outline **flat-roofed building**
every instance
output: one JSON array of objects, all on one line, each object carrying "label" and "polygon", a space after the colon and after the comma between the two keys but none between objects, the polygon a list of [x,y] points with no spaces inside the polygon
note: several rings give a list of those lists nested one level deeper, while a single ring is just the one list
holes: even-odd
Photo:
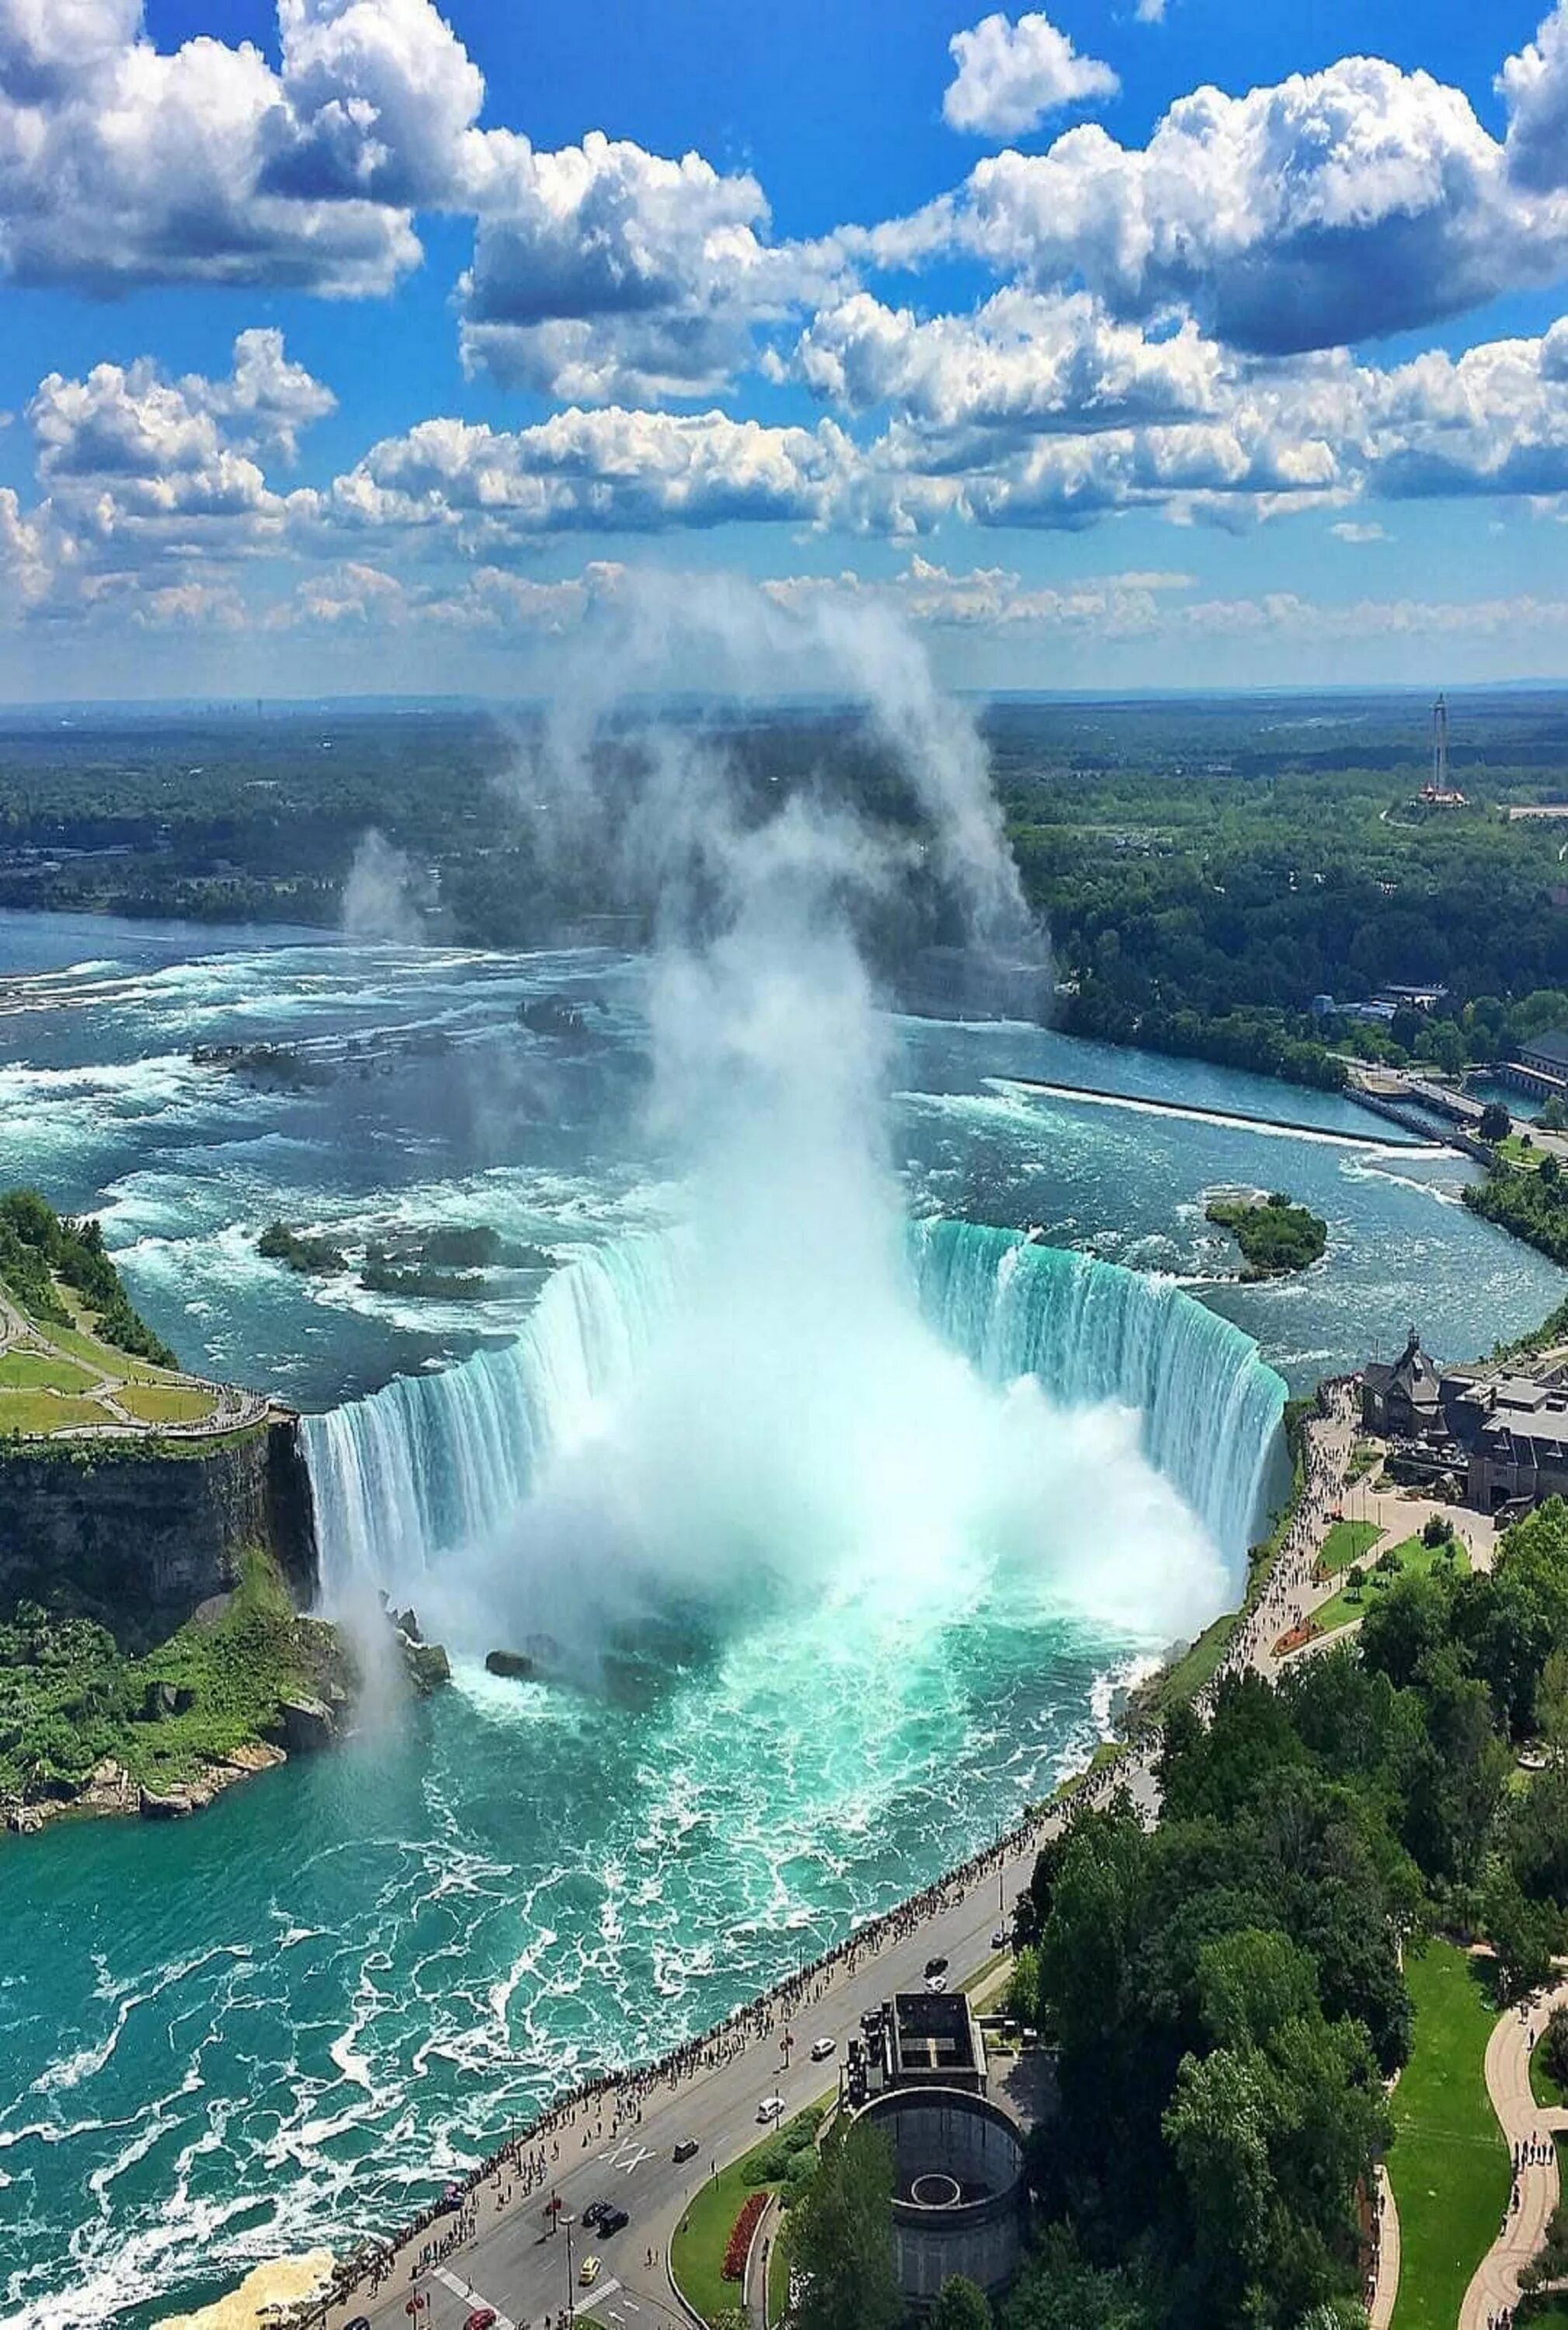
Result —
[{"label": "flat-roofed building", "polygon": [[984,2037],[965,1993],[957,1992],[898,1994],[885,2011],[887,2084],[897,2087],[925,2084],[984,2094],[987,2084]]}]

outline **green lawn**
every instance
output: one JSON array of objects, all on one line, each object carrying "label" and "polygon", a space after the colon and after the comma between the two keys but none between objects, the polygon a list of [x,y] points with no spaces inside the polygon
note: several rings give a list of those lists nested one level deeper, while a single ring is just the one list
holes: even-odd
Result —
[{"label": "green lawn", "polygon": [[0,1390],[49,1388],[65,1391],[80,1391],[89,1388],[98,1380],[94,1373],[61,1354],[19,1348],[0,1352]]},{"label": "green lawn", "polygon": [[741,2304],[741,2284],[723,2278],[724,2255],[734,2224],[746,2200],[759,2188],[746,2182],[746,2167],[759,2155],[773,2148],[778,2139],[770,2134],[760,2144],[706,2181],[693,2199],[673,2239],[670,2261],[676,2283],[690,2306],[706,2321]]},{"label": "green lawn", "polygon": [[1360,1561],[1384,1533],[1381,1524],[1368,1520],[1341,1520],[1334,1523],[1326,1536],[1319,1556],[1319,1567],[1326,1577],[1334,1575],[1354,1562]]},{"label": "green lawn", "polygon": [[[1365,1586],[1359,1599],[1353,1599],[1348,1587],[1335,1595],[1313,1615],[1312,1624],[1316,1634],[1327,1634],[1359,1618],[1378,1595],[1385,1591],[1398,1576],[1424,1576],[1440,1564],[1442,1549],[1426,1546],[1417,1533],[1393,1548],[1403,1565],[1401,1573],[1384,1573],[1369,1569]],[[1452,1565],[1459,1574],[1469,1570],[1469,1555],[1461,1542]]]},{"label": "green lawn", "polygon": [[1515,1167],[1527,1170],[1537,1170],[1542,1158],[1547,1152],[1533,1142],[1526,1148],[1522,1134],[1512,1131],[1495,1145],[1498,1155]]},{"label": "green lawn", "polygon": [[140,1383],[124,1387],[118,1395],[120,1405],[132,1416],[147,1424],[193,1424],[212,1415],[215,1404],[213,1394],[199,1387]]},{"label": "green lawn", "polygon": [[1452,2330],[1473,2271],[1497,2233],[1510,2190],[1511,2163],[1486,2090],[1483,2056],[1497,2016],[1464,1951],[1435,1940],[1407,1962],[1406,1976],[1415,2011],[1412,2053],[1391,2098],[1395,2137],[1386,2160],[1400,2218],[1402,2271],[1392,2330]]},{"label": "green lawn", "polygon": [[108,1374],[115,1378],[149,1383],[178,1382],[180,1377],[145,1359],[132,1356],[104,1341],[78,1326],[67,1326],[52,1321],[39,1323],[38,1331],[63,1352],[71,1353],[100,1374]]},{"label": "green lawn", "polygon": [[92,1401],[79,1397],[53,1394],[46,1390],[0,1390],[0,1434],[44,1435],[82,1426],[102,1425],[113,1421],[107,1412]]},{"label": "green lawn", "polygon": [[1542,2050],[1539,2045],[1531,2055],[1529,2068],[1531,2090],[1536,2103],[1544,2108],[1554,2108],[1568,2105],[1568,2095],[1548,2070]]}]

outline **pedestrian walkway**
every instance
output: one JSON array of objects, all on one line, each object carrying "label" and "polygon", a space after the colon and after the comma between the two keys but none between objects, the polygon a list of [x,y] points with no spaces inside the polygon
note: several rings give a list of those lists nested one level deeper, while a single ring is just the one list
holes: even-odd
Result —
[{"label": "pedestrian walkway", "polygon": [[1460,2310],[1459,2330],[1491,2330],[1499,2320],[1509,2322],[1520,2294],[1518,2274],[1539,2250],[1560,2190],[1554,2131],[1568,2129],[1568,2109],[1543,2107],[1536,2103],[1530,2084],[1530,2052],[1554,2008],[1568,2003],[1568,1983],[1564,1981],[1524,2009],[1513,2008],[1499,2018],[1486,2049],[1485,2073],[1489,2098],[1516,2166],[1508,2212],[1497,2238],[1472,2278]]},{"label": "pedestrian walkway", "polygon": [[1377,2231],[1373,2285],[1368,2305],[1369,2330],[1389,2330],[1398,2293],[1401,2265],[1400,2223],[1393,2193],[1384,2166],[1380,2163],[1376,2172]]}]

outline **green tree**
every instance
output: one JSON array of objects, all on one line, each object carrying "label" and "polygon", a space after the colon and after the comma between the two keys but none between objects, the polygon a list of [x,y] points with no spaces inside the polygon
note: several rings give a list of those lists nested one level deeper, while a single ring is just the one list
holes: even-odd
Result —
[{"label": "green tree", "polygon": [[790,2214],[790,2263],[802,2290],[792,2317],[798,2330],[898,2330],[906,2312],[895,2277],[892,2222],[894,2164],[892,2146],[883,2133],[873,2126],[836,2122],[822,2145],[819,2168]]},{"label": "green tree", "polygon": [[983,2290],[963,2276],[951,2276],[942,2284],[928,2320],[931,2330],[992,2330],[993,2317],[990,2305]]},{"label": "green tree", "polygon": [[1483,1110],[1479,1123],[1479,1136],[1482,1141],[1494,1145],[1507,1138],[1512,1128],[1511,1114],[1505,1104],[1494,1102],[1488,1104]]},{"label": "green tree", "polygon": [[1528,1901],[1511,1871],[1499,1868],[1488,1883],[1483,1899],[1483,1915],[1487,1935],[1496,1953],[1499,1992],[1505,2003],[1519,2000],[1544,1984],[1552,1974],[1552,1959],[1562,1936],[1562,1918],[1551,1905]]},{"label": "green tree", "polygon": [[1562,1764],[1568,1754],[1568,1646],[1553,1650],[1544,1661],[1535,1692],[1535,1714],[1538,1731],[1557,1763]]},{"label": "green tree", "polygon": [[1058,2224],[1049,2228],[1004,2304],[1000,2318],[1001,2330],[1153,2330],[1157,2318],[1156,2306],[1144,2298],[1129,2268],[1101,2270],[1083,2262],[1070,2228]]}]

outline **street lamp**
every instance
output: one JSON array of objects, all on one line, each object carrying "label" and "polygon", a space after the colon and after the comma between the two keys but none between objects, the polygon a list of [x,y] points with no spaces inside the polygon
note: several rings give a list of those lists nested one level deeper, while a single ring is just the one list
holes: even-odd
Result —
[{"label": "street lamp", "polygon": [[575,2284],[573,2269],[571,2235],[572,2217],[568,2213],[564,2219],[566,2240],[567,2316],[570,2324],[575,2318]]}]

